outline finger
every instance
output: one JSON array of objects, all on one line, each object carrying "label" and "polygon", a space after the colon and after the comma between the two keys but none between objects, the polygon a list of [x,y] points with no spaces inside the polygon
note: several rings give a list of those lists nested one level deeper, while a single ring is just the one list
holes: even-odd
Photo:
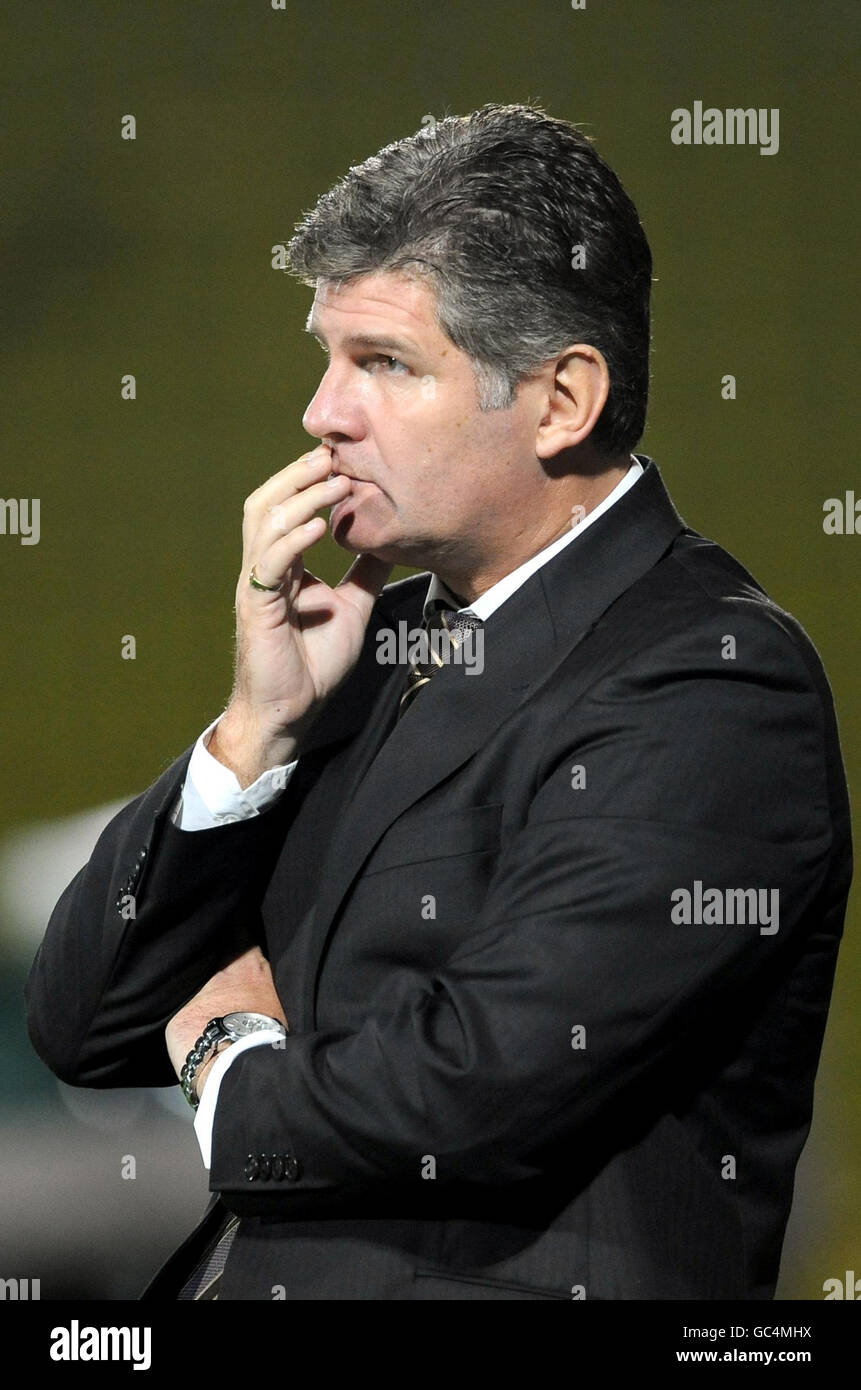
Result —
[{"label": "finger", "polygon": [[331,470],[332,451],[328,445],[323,444],[301,456],[268,479],[247,497],[244,504],[244,516],[253,523],[268,507],[281,501],[319,479],[325,478]]},{"label": "finger", "polygon": [[291,574],[291,570],[301,558],[305,550],[320,540],[327,530],[326,518],[315,517],[288,532],[266,548],[253,563],[243,567],[243,572],[240,578],[240,588],[243,593],[254,594],[257,601],[262,602],[280,597],[280,592],[263,593],[248,582],[252,567],[256,580],[268,587],[278,586],[281,591],[286,591],[288,579],[301,579],[301,575]]},{"label": "finger", "polygon": [[360,554],[336,587],[336,592],[357,608],[366,624],[369,620],[374,603],[393,568],[393,564],[370,554]]},{"label": "finger", "polygon": [[256,529],[250,530],[253,523],[249,520],[245,548],[250,563],[255,563],[272,542],[310,520],[321,508],[342,500],[351,493],[354,482],[343,474],[321,481],[270,506],[260,515]]}]

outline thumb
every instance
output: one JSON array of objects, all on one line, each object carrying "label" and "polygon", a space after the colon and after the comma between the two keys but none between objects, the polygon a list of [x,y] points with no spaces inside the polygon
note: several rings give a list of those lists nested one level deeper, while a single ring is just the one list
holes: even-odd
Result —
[{"label": "thumb", "polygon": [[360,554],[336,587],[336,591],[359,611],[365,623],[369,621],[374,602],[394,567],[392,563],[382,560],[371,554]]}]

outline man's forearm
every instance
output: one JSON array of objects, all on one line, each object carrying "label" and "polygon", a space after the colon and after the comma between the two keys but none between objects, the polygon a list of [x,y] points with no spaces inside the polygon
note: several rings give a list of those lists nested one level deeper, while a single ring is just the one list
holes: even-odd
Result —
[{"label": "man's forearm", "polygon": [[192,834],[177,829],[168,818],[190,760],[187,752],[148,790],[118,814],[101,835],[89,862],[76,876],[56,905],[26,987],[28,1022],[35,1050],[54,1073],[73,1085],[169,1085],[173,1072],[164,1044],[164,1023],[227,961],[259,941],[259,903],[273,865],[283,845],[284,820],[277,810]]}]

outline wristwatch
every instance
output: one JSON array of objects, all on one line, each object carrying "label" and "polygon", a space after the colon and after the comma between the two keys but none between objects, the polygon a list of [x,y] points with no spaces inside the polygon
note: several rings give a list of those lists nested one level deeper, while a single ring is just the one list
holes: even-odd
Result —
[{"label": "wristwatch", "polygon": [[210,1021],[188,1054],[180,1073],[180,1083],[186,1099],[194,1110],[198,1108],[199,1100],[194,1089],[195,1078],[202,1064],[225,1043],[232,1043],[262,1030],[275,1030],[285,1037],[289,1031],[289,1027],[279,1020],[256,1012],[234,1011]]}]

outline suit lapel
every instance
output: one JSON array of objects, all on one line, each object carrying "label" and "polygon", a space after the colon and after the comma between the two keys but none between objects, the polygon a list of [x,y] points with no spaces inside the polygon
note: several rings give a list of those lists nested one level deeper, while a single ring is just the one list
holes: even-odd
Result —
[{"label": "suit lapel", "polygon": [[[338,786],[339,816],[320,875],[310,953],[305,1016],[314,1027],[316,980],[329,935],[341,903],[365,860],[394,821],[489,741],[505,720],[541,686],[613,602],[654,565],[684,526],[666,491],[654,461],[640,457],[646,470],[635,486],[585,532],[532,575],[487,621],[484,637],[484,670],[470,675],[465,666],[445,666],[416,698],[400,722],[394,722],[406,672],[402,666],[379,667],[370,643],[364,650],[365,668],[355,692],[362,725]],[[428,576],[421,576],[421,587],[414,586],[375,623],[374,635],[406,612],[417,626]]]}]

